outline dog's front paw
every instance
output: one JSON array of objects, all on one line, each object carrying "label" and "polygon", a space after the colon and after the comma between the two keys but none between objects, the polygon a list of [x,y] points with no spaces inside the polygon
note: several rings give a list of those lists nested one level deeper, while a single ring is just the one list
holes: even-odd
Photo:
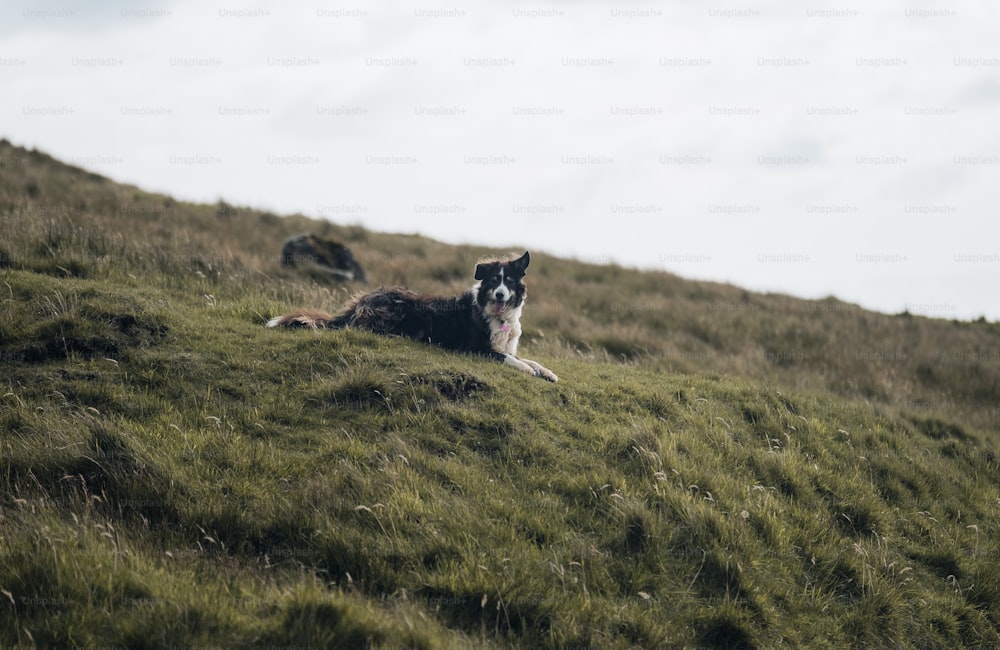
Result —
[{"label": "dog's front paw", "polygon": [[545,379],[554,383],[558,381],[558,377],[542,365],[534,361],[526,359],[517,359],[508,355],[507,363],[525,370],[528,374]]},{"label": "dog's front paw", "polygon": [[528,362],[534,370],[534,375],[554,383],[558,381],[558,377],[548,369],[535,362]]},{"label": "dog's front paw", "polygon": [[542,367],[537,370],[536,376],[540,377],[554,383],[558,382],[558,377],[553,373],[547,369]]}]

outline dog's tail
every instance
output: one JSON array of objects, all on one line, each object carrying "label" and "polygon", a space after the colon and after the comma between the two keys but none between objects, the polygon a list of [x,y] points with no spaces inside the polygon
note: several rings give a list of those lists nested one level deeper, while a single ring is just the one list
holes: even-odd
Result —
[{"label": "dog's tail", "polygon": [[327,329],[338,329],[347,325],[341,317],[333,316],[325,312],[316,310],[297,310],[272,319],[267,322],[267,327],[274,328],[280,327],[295,328]]}]

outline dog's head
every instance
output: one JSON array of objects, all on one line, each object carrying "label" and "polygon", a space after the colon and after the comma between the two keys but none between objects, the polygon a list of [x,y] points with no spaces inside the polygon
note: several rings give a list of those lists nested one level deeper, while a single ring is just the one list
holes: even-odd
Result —
[{"label": "dog's head", "polygon": [[484,260],[477,263],[475,277],[478,282],[477,300],[480,305],[489,315],[498,316],[521,305],[526,295],[526,289],[523,279],[530,260],[529,252],[525,252],[520,258],[509,260]]}]

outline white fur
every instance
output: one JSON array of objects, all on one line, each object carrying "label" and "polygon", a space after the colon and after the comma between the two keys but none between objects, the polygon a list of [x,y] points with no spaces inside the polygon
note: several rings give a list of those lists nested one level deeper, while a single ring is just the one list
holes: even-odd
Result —
[{"label": "white fur", "polygon": [[499,301],[506,301],[510,299],[512,292],[504,283],[504,270],[501,268],[499,275],[500,282],[497,288],[494,290],[492,298]]},{"label": "white fur", "polygon": [[[505,310],[501,315],[489,314],[488,322],[490,329],[491,346],[495,351],[516,356],[518,344],[521,333],[520,319],[523,302],[517,308]],[[487,309],[495,309],[493,301],[488,304]]]},{"label": "white fur", "polygon": [[486,306],[491,338],[491,345],[494,350],[505,355],[504,363],[530,375],[544,378],[553,382],[558,382],[558,377],[548,369],[534,361],[526,359],[522,359],[517,356],[517,350],[521,331],[520,318],[524,301],[515,308],[506,310],[498,316],[495,312],[495,303],[491,300]]}]

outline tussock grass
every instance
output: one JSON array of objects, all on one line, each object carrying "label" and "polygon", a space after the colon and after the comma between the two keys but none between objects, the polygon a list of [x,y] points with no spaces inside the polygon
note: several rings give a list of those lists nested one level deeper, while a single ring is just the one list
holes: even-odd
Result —
[{"label": "tussock grass", "polygon": [[498,364],[363,332],[273,331],[262,323],[292,305],[336,309],[353,288],[320,285],[279,266],[282,238],[307,229],[348,242],[375,282],[453,293],[466,287],[466,271],[485,250],[271,215],[239,207],[188,205],[126,187],[3,143],[0,208],[0,232],[0,596],[0,646],[423,647],[988,647],[1000,644],[996,390],[997,326],[871,314],[831,300],[811,303],[614,267],[598,267],[534,254],[523,346],[563,379],[555,385],[523,377]]}]

